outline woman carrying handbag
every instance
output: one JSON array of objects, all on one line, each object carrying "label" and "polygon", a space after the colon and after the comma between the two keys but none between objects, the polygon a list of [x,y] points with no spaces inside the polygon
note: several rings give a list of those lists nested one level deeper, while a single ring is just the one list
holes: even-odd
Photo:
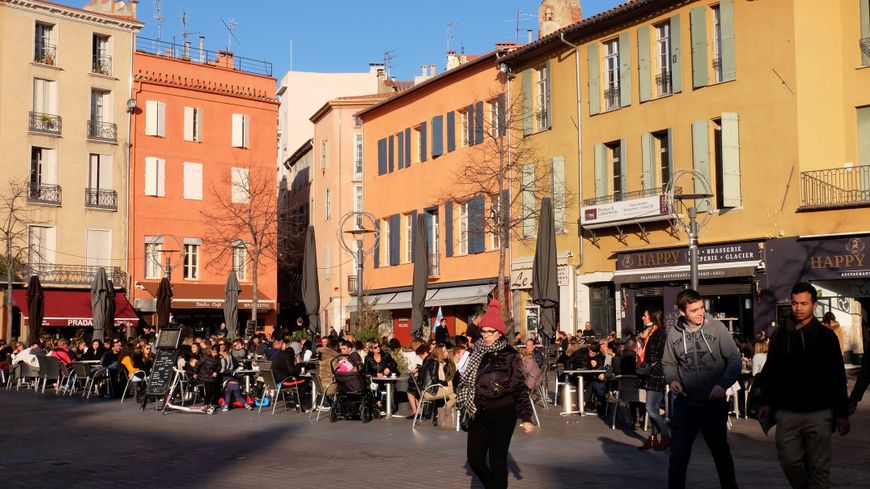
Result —
[{"label": "woman carrying handbag", "polygon": [[652,449],[663,450],[669,446],[671,442],[669,429],[659,411],[665,392],[665,386],[662,359],[664,352],[666,337],[662,319],[662,311],[655,307],[648,307],[644,313],[643,318],[645,329],[640,335],[643,339],[643,345],[638,354],[638,373],[640,377],[640,387],[646,390],[646,411],[652,423],[652,434],[639,449],[644,450]]}]

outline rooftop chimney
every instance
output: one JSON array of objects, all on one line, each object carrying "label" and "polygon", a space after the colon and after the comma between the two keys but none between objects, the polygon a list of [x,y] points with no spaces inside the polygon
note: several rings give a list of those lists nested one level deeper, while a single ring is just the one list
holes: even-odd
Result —
[{"label": "rooftop chimney", "polygon": [[542,0],[540,5],[538,14],[539,24],[538,37],[540,38],[553,33],[566,26],[579,22],[582,18],[581,6],[579,0]]}]

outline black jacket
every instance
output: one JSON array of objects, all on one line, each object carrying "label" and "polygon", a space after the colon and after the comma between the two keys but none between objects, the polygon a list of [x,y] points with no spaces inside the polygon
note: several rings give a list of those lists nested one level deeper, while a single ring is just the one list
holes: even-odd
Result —
[{"label": "black jacket", "polygon": [[518,417],[524,422],[531,422],[533,414],[523,373],[522,362],[514,347],[508,345],[496,352],[491,352],[484,355],[479,366],[475,386],[475,404],[479,412],[489,409],[496,409],[512,404],[516,405]]},{"label": "black jacket", "polygon": [[769,405],[772,410],[782,409],[803,413],[832,409],[836,418],[848,418],[847,382],[842,355],[836,334],[814,318],[809,323],[798,331],[790,319],[786,326],[777,330],[771,338],[767,360],[761,373],[755,378],[753,388],[761,388],[762,405]]},{"label": "black jacket", "polygon": [[855,404],[859,403],[862,399],[865,392],[870,382],[870,360],[870,354],[865,354],[862,360],[862,364],[850,397],[850,403]]},{"label": "black jacket", "polygon": [[295,356],[292,349],[288,350],[278,350],[272,358],[271,368],[276,382],[280,382],[289,377],[298,375],[298,369],[295,363]]},{"label": "black jacket", "polygon": [[375,361],[374,357],[370,352],[365,358],[365,368],[368,375],[375,376],[380,373],[383,373],[385,369],[389,369],[390,373],[398,373],[398,366],[396,362],[389,353],[381,351],[381,361],[379,362]]}]

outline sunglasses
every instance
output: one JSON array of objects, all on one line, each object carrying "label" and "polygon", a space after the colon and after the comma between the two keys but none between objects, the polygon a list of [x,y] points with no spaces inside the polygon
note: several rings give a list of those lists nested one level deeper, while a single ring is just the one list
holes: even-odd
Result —
[{"label": "sunglasses", "polygon": [[497,331],[492,329],[489,329],[485,330],[481,330],[481,334],[489,336],[490,335],[494,335]]}]

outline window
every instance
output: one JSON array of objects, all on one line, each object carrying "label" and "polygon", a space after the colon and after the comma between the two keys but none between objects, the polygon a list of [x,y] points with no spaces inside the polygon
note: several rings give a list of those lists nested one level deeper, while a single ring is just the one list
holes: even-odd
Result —
[{"label": "window", "polygon": [[712,67],[714,74],[714,78],[717,83],[723,81],[722,60],[722,44],[721,15],[720,5],[711,7],[712,13]]},{"label": "window", "polygon": [[92,73],[100,74],[110,76],[112,75],[112,59],[110,51],[110,37],[102,34],[94,34],[92,40]]},{"label": "window", "polygon": [[606,111],[619,108],[620,104],[620,76],[619,39],[613,39],[604,43],[605,49],[604,67],[605,69],[605,87],[604,94]]},{"label": "window", "polygon": [[549,99],[550,93],[550,76],[548,66],[544,65],[537,70],[537,92],[536,129],[540,131],[550,127],[550,118],[549,109],[550,103]]},{"label": "window", "polygon": [[320,142],[320,167],[323,172],[327,169],[328,159],[328,140],[323,138]]},{"label": "window", "polygon": [[166,104],[159,101],[147,100],[145,110],[146,120],[145,135],[150,136],[165,137],[165,120]]},{"label": "window", "polygon": [[331,219],[332,201],[331,188],[325,189],[324,212],[324,219],[327,220]]},{"label": "window", "polygon": [[723,209],[741,206],[741,190],[739,148],[738,117],[737,113],[727,113],[722,114],[720,119],[716,119],[712,121],[714,148],[713,161],[715,172],[715,182],[711,182],[714,186],[716,197],[716,208]]},{"label": "window", "polygon": [[501,237],[500,233],[503,222],[503,216],[500,214],[501,210],[501,206],[500,197],[496,196],[491,196],[490,200],[491,204],[491,224],[490,226],[492,230],[491,237],[491,249],[495,250],[501,248]]},{"label": "window", "polygon": [[231,143],[232,147],[241,148],[249,148],[250,121],[250,117],[243,114],[232,114],[232,141]]},{"label": "window", "polygon": [[415,214],[409,213],[404,216],[406,224],[405,229],[405,262],[410,264],[413,260],[413,246],[412,246],[414,230],[414,218]]},{"label": "window", "polygon": [[86,229],[86,258],[85,265],[91,267],[107,267],[111,266],[111,230],[95,229]]},{"label": "window", "polygon": [[237,168],[235,167],[231,169],[231,203],[246,204],[250,201],[249,176],[249,169],[245,168]]},{"label": "window", "polygon": [[390,223],[390,219],[384,219],[382,224],[383,234],[383,239],[381,239],[382,246],[384,250],[384,265],[387,266],[391,263],[391,253],[390,255],[392,239],[391,241],[391,234]]},{"label": "window", "polygon": [[145,196],[152,196],[161,197],[165,196],[164,179],[165,181],[165,160],[153,157],[145,157]]},{"label": "window", "polygon": [[34,188],[43,185],[55,185],[57,180],[56,159],[56,150],[52,149],[36,147],[31,147],[31,154],[30,181],[32,195]]},{"label": "window", "polygon": [[199,163],[184,162],[183,167],[183,190],[185,199],[198,200],[203,200],[202,183],[202,179],[203,165]]},{"label": "window", "polygon": [[363,172],[363,135],[360,133],[354,133],[354,180],[361,180]]},{"label": "window", "polygon": [[460,110],[459,113],[460,117],[460,121],[461,147],[465,147],[470,145],[469,136],[469,114],[467,110]]},{"label": "window", "polygon": [[520,191],[522,210],[522,230],[523,237],[527,238],[534,237],[536,228],[534,215],[535,211],[535,169],[534,165],[523,165],[520,169]]},{"label": "window", "polygon": [[53,80],[34,78],[33,101],[33,111],[39,114],[54,115],[58,115],[57,98],[57,82]]},{"label": "window", "polygon": [[145,279],[157,279],[161,278],[162,272],[161,262],[162,238],[146,236],[145,239]]},{"label": "window", "polygon": [[671,58],[670,54],[671,50],[670,26],[670,22],[666,22],[655,26],[656,38],[656,54],[657,72],[656,77],[657,93],[659,97],[672,94],[671,73]]},{"label": "window", "polygon": [[354,186],[354,212],[357,213],[355,217],[355,229],[361,229],[363,225],[363,219],[361,213],[363,210],[363,186],[358,184]]},{"label": "window", "polygon": [[419,126],[414,127],[412,132],[413,140],[413,145],[415,158],[414,162],[421,162],[425,160],[425,147],[423,146],[422,135],[422,126],[418,125]]},{"label": "window", "polygon": [[185,238],[184,251],[184,279],[191,280],[195,280],[199,278],[199,262],[201,241],[197,239]]},{"label": "window", "polygon": [[110,92],[95,89],[91,89],[91,108],[90,121],[98,123],[111,121],[111,109],[107,106],[109,100]]},{"label": "window", "polygon": [[39,269],[39,265],[55,263],[55,249],[56,229],[53,227],[31,225],[28,230],[28,258],[29,264],[35,268]]},{"label": "window", "polygon": [[671,143],[668,131],[662,131],[653,133],[654,147],[660,170],[660,187],[663,191],[666,188],[670,181],[672,173],[671,162]]},{"label": "window", "polygon": [[112,173],[112,155],[90,154],[90,158],[88,184],[88,189],[96,190],[101,189],[107,190],[113,188]]},{"label": "window", "polygon": [[622,200],[622,191],[626,181],[623,179],[628,177],[623,174],[622,147],[619,141],[607,144],[608,155],[611,163],[612,175],[612,180],[613,200],[618,201]]},{"label": "window", "polygon": [[465,202],[459,205],[460,210],[459,217],[459,238],[458,255],[464,255],[468,253],[469,225],[469,217],[468,213],[469,209],[469,202]]},{"label": "window", "polygon": [[189,141],[202,142],[202,109],[195,107],[184,107],[184,140]]},{"label": "window", "polygon": [[33,60],[38,63],[49,65],[56,65],[56,50],[54,42],[54,25],[38,22],[36,22],[35,29],[34,56]]},{"label": "window", "polygon": [[437,208],[425,210],[428,223],[429,250],[430,256],[434,256],[437,257],[439,252],[439,216]]},{"label": "window", "polygon": [[236,274],[238,279],[243,281],[247,279],[247,249],[245,243],[239,242],[233,246],[232,257],[232,264],[233,270]]}]

